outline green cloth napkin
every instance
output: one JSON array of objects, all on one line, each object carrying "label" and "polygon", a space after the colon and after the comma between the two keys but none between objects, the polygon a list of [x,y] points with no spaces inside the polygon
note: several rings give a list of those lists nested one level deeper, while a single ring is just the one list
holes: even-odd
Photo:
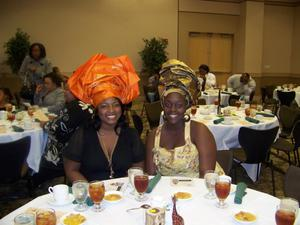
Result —
[{"label": "green cloth napkin", "polygon": [[262,112],[257,112],[256,115],[261,115],[265,117],[275,117],[275,115]]},{"label": "green cloth napkin", "polygon": [[212,122],[215,124],[218,124],[222,122],[223,120],[224,122],[224,118],[218,118],[220,119],[216,119]]},{"label": "green cloth napkin", "polygon": [[235,197],[234,199],[234,203],[239,204],[243,203],[242,202],[243,197],[246,195],[245,189],[246,191],[247,185],[243,182],[241,182],[237,184],[236,189]]},{"label": "green cloth napkin", "polygon": [[158,171],[157,173],[149,182],[148,187],[146,191],[146,193],[151,193],[154,188],[160,180],[161,179],[161,175]]},{"label": "green cloth napkin", "polygon": [[[89,206],[93,206],[93,202],[89,196],[88,195],[86,202],[87,205]],[[69,193],[72,194],[72,187],[69,187]],[[76,200],[74,200],[72,204],[77,204]]]},{"label": "green cloth napkin", "polygon": [[14,132],[24,132],[24,129],[20,127],[13,125],[12,128]]},{"label": "green cloth napkin", "polygon": [[249,117],[245,117],[245,121],[246,120],[249,122],[257,124],[261,122],[260,121],[256,119]]}]

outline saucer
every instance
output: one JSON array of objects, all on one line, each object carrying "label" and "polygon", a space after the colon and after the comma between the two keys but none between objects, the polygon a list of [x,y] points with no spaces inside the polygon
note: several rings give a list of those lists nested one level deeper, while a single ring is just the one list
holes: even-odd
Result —
[{"label": "saucer", "polygon": [[71,204],[74,200],[75,199],[73,195],[71,194],[69,194],[67,201],[60,203],[56,202],[54,199],[51,195],[49,195],[49,199],[47,201],[48,204],[52,206],[63,206]]},{"label": "saucer", "polygon": [[232,121],[228,122],[222,121],[221,124],[226,125],[233,125],[234,123]]}]

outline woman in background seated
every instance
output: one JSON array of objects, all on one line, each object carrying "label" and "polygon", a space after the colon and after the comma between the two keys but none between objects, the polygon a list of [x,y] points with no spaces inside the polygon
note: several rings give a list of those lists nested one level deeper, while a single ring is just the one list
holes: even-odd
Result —
[{"label": "woman in background seated", "polygon": [[[97,54],[77,70],[68,81],[70,89],[78,98],[86,102],[91,102],[95,107],[97,112],[94,124],[82,126],[75,132],[70,141],[68,146],[64,152],[64,165],[67,178],[72,182],[76,180],[102,180],[117,177],[127,176],[127,171],[130,167],[135,166],[143,167],[144,155],[144,148],[142,143],[136,130],[130,127],[125,123],[124,108],[124,104],[128,104],[139,95],[138,86],[138,77],[131,63],[128,58],[124,56],[113,58],[109,58],[101,54]],[[82,87],[78,87],[81,83]]]},{"label": "woman in background seated", "polygon": [[149,174],[153,174],[157,171],[166,176],[203,177],[206,170],[214,170],[216,167],[216,144],[213,136],[206,126],[200,122],[191,121],[186,111],[191,105],[195,99],[191,93],[194,91],[192,87],[197,87],[197,84],[192,84],[196,79],[189,79],[195,76],[188,67],[180,62],[173,61],[174,65],[170,65],[163,66],[161,78],[167,81],[161,97],[161,102],[164,112],[164,123],[154,130],[148,135],[146,147],[147,147],[146,166]]},{"label": "woman in background seated", "polygon": [[13,97],[9,89],[7,88],[0,88],[0,110],[6,110],[6,105],[8,104],[12,104]]},{"label": "woman in background seated", "polygon": [[216,85],[216,76],[212,73],[210,71],[209,67],[207,65],[203,64],[199,66],[199,71],[200,79],[202,79],[201,90],[202,91],[204,91],[208,89],[214,88]]},{"label": "woman in background seated", "polygon": [[69,89],[67,84],[65,91],[66,104],[57,117],[51,121],[47,122],[41,122],[41,126],[43,127],[45,132],[48,134],[48,138],[44,153],[40,165],[39,172],[33,175],[33,181],[34,187],[38,186],[44,182],[51,179],[65,175],[63,165],[63,152],[68,143],[69,140],[75,131],[79,126],[90,122],[94,114],[94,110],[92,106],[84,103],[76,98]]},{"label": "woman in background seated", "polygon": [[35,104],[40,106],[41,107],[47,107],[49,112],[52,113],[58,114],[60,111],[64,106],[65,102],[64,91],[61,87],[62,82],[62,78],[58,75],[53,72],[48,74],[43,77],[44,83],[44,85],[38,85],[36,89],[36,92],[34,98],[34,102]]}]

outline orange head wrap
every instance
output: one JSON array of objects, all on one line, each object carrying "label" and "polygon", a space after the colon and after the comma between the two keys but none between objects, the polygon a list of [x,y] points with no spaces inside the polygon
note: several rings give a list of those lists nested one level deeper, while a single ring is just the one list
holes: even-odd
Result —
[{"label": "orange head wrap", "polygon": [[136,98],[139,94],[139,85],[138,87],[139,78],[130,60],[127,56],[121,56],[113,58],[110,58],[102,54],[96,54],[90,58],[87,62],[79,67],[71,76],[68,81],[69,88],[74,95],[79,99],[96,107],[99,104],[104,100],[111,97],[119,98],[123,104],[127,104]]}]

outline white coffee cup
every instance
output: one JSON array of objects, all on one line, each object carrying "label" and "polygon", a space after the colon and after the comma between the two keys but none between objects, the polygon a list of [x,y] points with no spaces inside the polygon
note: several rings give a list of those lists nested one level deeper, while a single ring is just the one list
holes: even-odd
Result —
[{"label": "white coffee cup", "polygon": [[231,124],[232,122],[232,121],[231,117],[224,116],[224,124]]},{"label": "white coffee cup", "polygon": [[0,113],[0,120],[6,120],[7,118],[7,111],[5,111],[1,110]]},{"label": "white coffee cup", "polygon": [[228,92],[233,92],[233,89],[229,87],[227,89]]},{"label": "white coffee cup", "polygon": [[60,185],[56,185],[52,187],[49,187],[48,189],[49,193],[51,193],[53,197],[54,200],[59,204],[64,203],[68,200],[69,194],[69,190],[68,186],[63,184],[58,184]]}]

